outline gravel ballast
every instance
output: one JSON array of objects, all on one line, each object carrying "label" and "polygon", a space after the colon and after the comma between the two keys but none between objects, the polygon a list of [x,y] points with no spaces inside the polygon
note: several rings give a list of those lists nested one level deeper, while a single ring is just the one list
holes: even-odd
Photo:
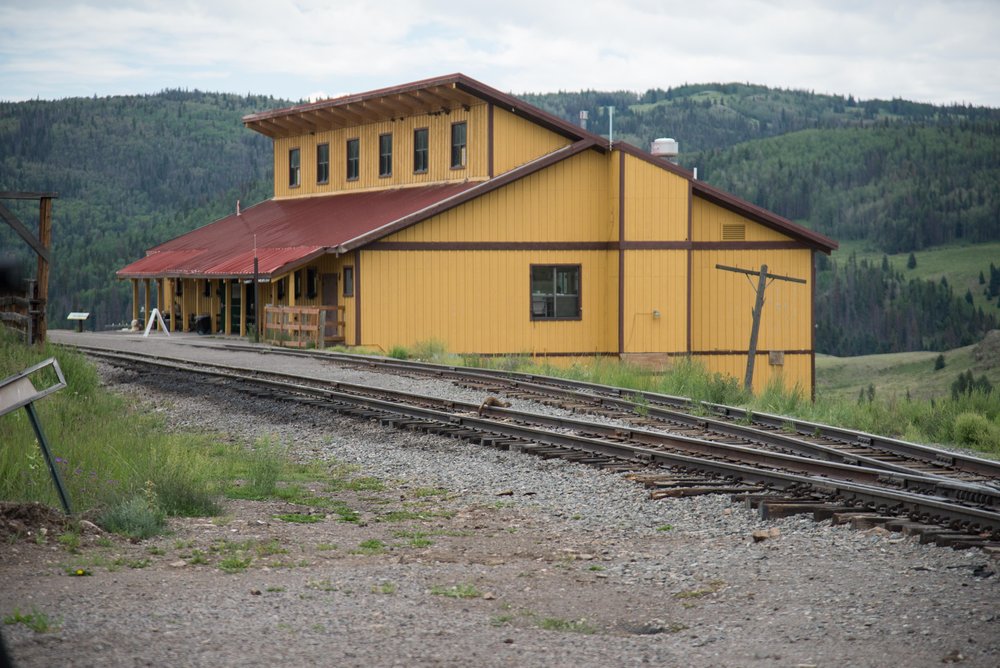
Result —
[{"label": "gravel ballast", "polygon": [[[332,494],[360,514],[361,523],[340,522],[332,515],[315,524],[285,523],[274,516],[297,510],[285,502],[228,501],[223,518],[172,520],[173,535],[134,544],[92,533],[76,556],[53,541],[24,540],[0,544],[0,614],[43,610],[56,628],[40,634],[21,624],[6,624],[1,631],[17,666],[100,665],[580,666],[673,665],[708,666],[875,666],[1000,665],[1000,592],[995,562],[978,550],[953,551],[878,530],[860,532],[798,517],[767,522],[724,495],[650,501],[645,490],[614,472],[495,450],[411,432],[218,390],[208,399],[195,395],[196,383],[162,383],[101,365],[102,375],[115,390],[162,416],[174,431],[207,429],[249,445],[265,436],[288,446],[296,459],[353,465],[356,476],[374,476],[386,482],[380,491],[341,490]],[[471,401],[484,397],[441,381],[397,377],[270,355],[222,352],[188,346],[187,356],[380,385]],[[56,332],[53,338],[84,342],[114,340],[114,345],[146,352],[184,346],[184,341]],[[217,545],[256,544],[253,562],[243,571],[225,572]],[[90,577],[68,577],[67,565],[101,556]],[[757,543],[750,536],[757,529],[777,529],[773,538]],[[285,552],[264,555],[264,544]],[[410,519],[388,519],[403,509]],[[385,549],[365,550],[375,540]]]}]

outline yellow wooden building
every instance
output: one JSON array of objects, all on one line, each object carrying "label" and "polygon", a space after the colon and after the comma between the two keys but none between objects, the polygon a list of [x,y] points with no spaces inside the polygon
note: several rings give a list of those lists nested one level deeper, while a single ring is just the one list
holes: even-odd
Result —
[{"label": "yellow wooden building", "polygon": [[697,180],[690,172],[628,144],[609,141],[463,75],[456,74],[380,90],[245,116],[245,126],[274,139],[274,197],[149,250],[145,257],[120,270],[117,276],[133,280],[134,318],[140,315],[140,291],[148,313],[151,288],[175,327],[245,334],[256,317],[253,284],[255,257],[261,304],[326,307],[334,314],[325,327],[327,339],[384,350],[436,339],[452,352],[489,355],[516,354],[563,358],[614,356],[656,365],[682,355],[701,359],[708,368],[743,378],[757,283],[720,265],[756,272],[764,263],[773,274],[805,279],[804,283],[775,280],[767,286],[753,380],[758,389],[775,375],[810,392],[814,385],[814,252],[830,253],[836,242]]}]

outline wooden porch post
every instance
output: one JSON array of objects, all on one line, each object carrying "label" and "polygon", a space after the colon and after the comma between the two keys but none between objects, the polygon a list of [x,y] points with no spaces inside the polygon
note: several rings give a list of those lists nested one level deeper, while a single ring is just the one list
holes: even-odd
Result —
[{"label": "wooden porch post", "polygon": [[138,279],[131,279],[132,289],[132,320],[138,321],[139,315],[139,296]]},{"label": "wooden porch post", "polygon": [[226,335],[232,335],[232,297],[231,284],[228,279],[219,279],[224,289],[225,303],[225,307],[224,316],[225,320],[224,325],[224,330]]},{"label": "wooden porch post", "polygon": [[247,293],[246,284],[241,280],[239,284],[240,286],[241,303],[240,316],[240,336],[246,336],[247,322],[247,312],[246,297]]},{"label": "wooden porch post", "polygon": [[[39,313],[37,323],[36,338],[39,343],[45,343],[47,334],[47,324],[46,315],[48,296],[50,267],[48,262],[39,254],[38,259],[38,272],[37,297],[39,301],[38,308]],[[51,223],[52,197],[42,197],[39,201],[39,241],[41,246],[47,250],[51,247]]]},{"label": "wooden porch post", "polygon": [[151,308],[151,279],[147,278],[144,281],[144,287],[145,307],[144,320],[142,324],[143,328],[145,327],[149,319]]}]

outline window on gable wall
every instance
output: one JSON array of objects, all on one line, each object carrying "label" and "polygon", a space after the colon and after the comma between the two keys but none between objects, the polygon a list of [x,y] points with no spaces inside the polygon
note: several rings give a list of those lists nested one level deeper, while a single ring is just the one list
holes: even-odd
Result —
[{"label": "window on gable wall", "polygon": [[467,159],[467,122],[452,123],[451,130],[451,168],[465,168]]},{"label": "window on gable wall", "polygon": [[307,298],[311,299],[317,297],[319,289],[318,276],[318,270],[314,267],[308,267],[306,271]]},{"label": "window on gable wall", "polygon": [[383,134],[379,136],[379,177],[387,177],[392,175],[392,134]]},{"label": "window on gable wall", "polygon": [[302,294],[301,272],[296,270],[293,274],[293,278],[294,292],[295,298],[300,298]]},{"label": "window on gable wall", "polygon": [[352,297],[354,294],[354,271],[352,266],[344,267],[343,274],[343,297]]},{"label": "window on gable wall", "polygon": [[346,148],[346,175],[347,180],[357,180],[359,177],[359,166],[360,146],[359,139],[354,138],[347,141]]},{"label": "window on gable wall", "polygon": [[429,132],[427,128],[414,129],[414,162],[413,171],[416,173],[426,173],[428,170],[428,140]]},{"label": "window on gable wall", "polygon": [[329,143],[317,144],[317,184],[323,184],[328,183],[329,179]]},{"label": "window on gable wall", "polygon": [[289,187],[298,187],[300,184],[300,149],[296,148],[289,150]]},{"label": "window on gable wall", "polygon": [[530,272],[531,305],[530,316],[531,320],[581,319],[580,285],[581,265],[531,265]]}]

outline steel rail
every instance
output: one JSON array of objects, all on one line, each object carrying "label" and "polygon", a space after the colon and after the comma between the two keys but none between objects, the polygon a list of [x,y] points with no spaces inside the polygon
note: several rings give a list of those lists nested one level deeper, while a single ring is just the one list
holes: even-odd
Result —
[{"label": "steel rail", "polygon": [[[100,356],[161,367],[173,371],[185,371],[267,386],[291,394],[320,398],[330,402],[359,404],[368,409],[441,424],[450,428],[472,430],[639,463],[652,463],[707,472],[727,478],[785,489],[803,485],[829,494],[832,489],[838,498],[857,499],[912,516],[946,520],[955,526],[1000,533],[1000,513],[985,509],[959,505],[946,497],[927,494],[941,481],[834,463],[829,463],[777,453],[763,453],[738,446],[723,448],[724,444],[639,430],[627,430],[630,435],[716,452],[725,451],[728,455],[758,455],[754,463],[787,466],[797,462],[812,470],[826,465],[826,475],[813,477],[797,472],[775,471],[724,460],[707,460],[686,454],[640,446],[609,442],[575,434],[549,431],[518,423],[500,422],[475,415],[476,405],[448,400],[435,400],[450,410],[458,409],[471,413],[466,415],[402,403],[403,396],[428,401],[427,397],[388,391],[389,400],[345,392],[346,383],[331,383],[337,390],[261,378],[257,373],[238,368],[218,369],[226,365],[207,365],[200,362],[155,359],[151,356],[101,351]],[[931,485],[918,493],[876,487],[872,482],[885,482],[888,476],[916,486]],[[555,422],[562,428],[566,428],[566,419],[494,409],[492,411]],[[864,481],[837,479],[828,475],[832,471],[849,471]],[[570,420],[591,429],[596,425]],[[208,366],[217,370],[202,369],[197,366]]]},{"label": "steel rail", "polygon": [[[1000,462],[855,430],[709,402],[696,402],[687,398],[645,391],[627,389],[570,379],[491,369],[473,368],[355,354],[266,348],[228,343],[223,346],[228,349],[264,353],[288,354],[363,366],[428,373],[439,376],[454,374],[466,379],[501,380],[529,390],[533,384],[550,392],[552,387],[567,391],[566,397],[585,398],[588,394],[592,400],[597,397],[628,401],[633,397],[632,405],[647,405],[651,412],[655,409],[690,411],[699,409],[729,420],[737,420],[780,430],[791,429],[804,436],[819,437],[854,447],[877,450],[938,467],[943,467],[1000,480]],[[874,467],[879,460],[859,454],[841,452],[842,461],[849,463],[854,459],[871,462]],[[882,468],[898,470],[897,465],[887,462],[880,462]],[[826,446],[831,457],[838,448]],[[819,453],[823,446],[814,443]],[[759,435],[769,433],[759,429]],[[583,392],[585,396],[581,397],[575,392]]]},{"label": "steel rail", "polygon": [[[830,461],[861,465],[904,473],[932,474],[903,463],[888,462],[855,450],[859,449],[879,451],[941,470],[938,474],[947,477],[959,472],[985,478],[982,482],[1000,489],[1000,462],[842,428],[707,402],[696,403],[684,398],[565,379],[489,369],[478,369],[362,355],[268,348],[227,343],[220,346],[197,346],[207,348],[305,357],[377,369],[384,368],[450,378],[462,381],[501,382],[522,392],[561,396],[568,400],[590,402],[599,406],[633,413],[640,409],[655,418],[786,451]],[[814,438],[818,436],[842,445],[834,446],[801,439],[782,432],[789,429],[802,436]],[[700,408],[726,420],[678,411],[678,407],[687,409]],[[763,430],[746,424],[736,424],[736,420],[766,426]],[[103,350],[87,346],[77,346],[85,350]],[[853,447],[853,451],[844,451],[843,446]]]}]

